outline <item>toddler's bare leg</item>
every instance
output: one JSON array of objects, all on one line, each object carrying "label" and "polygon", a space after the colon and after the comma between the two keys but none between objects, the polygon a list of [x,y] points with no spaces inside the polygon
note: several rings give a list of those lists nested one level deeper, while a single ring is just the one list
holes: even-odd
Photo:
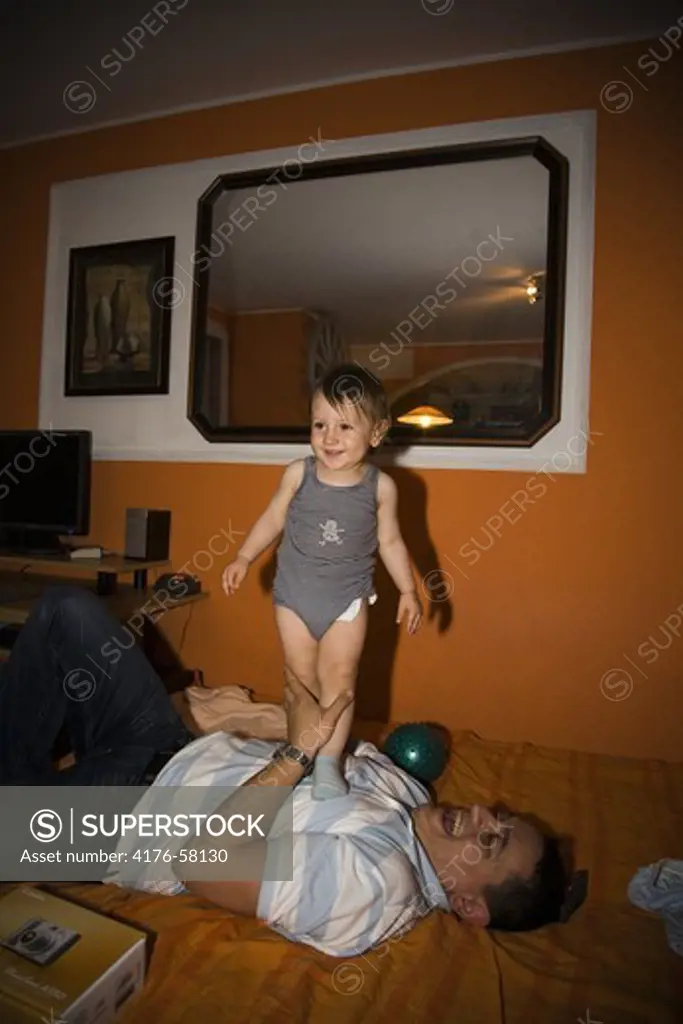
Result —
[{"label": "toddler's bare leg", "polygon": [[287,607],[275,606],[276,623],[283,649],[285,665],[318,700],[320,693],[317,675],[318,643],[300,618]]},{"label": "toddler's bare leg", "polygon": [[[328,706],[343,691],[351,690],[355,693],[357,672],[367,630],[367,602],[364,601],[357,617],[351,622],[335,622],[325,634],[319,643],[317,668],[322,706]],[[340,762],[343,751],[350,734],[354,715],[354,702],[352,702],[342,715],[329,739],[320,750],[316,759],[314,774],[314,798],[326,799],[345,794],[348,788],[341,771]]]}]

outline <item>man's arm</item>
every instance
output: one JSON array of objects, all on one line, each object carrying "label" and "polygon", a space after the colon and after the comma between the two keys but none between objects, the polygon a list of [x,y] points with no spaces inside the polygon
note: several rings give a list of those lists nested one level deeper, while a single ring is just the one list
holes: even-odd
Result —
[{"label": "man's arm", "polygon": [[[177,863],[176,873],[190,893],[213,902],[234,914],[251,917],[256,915],[267,850],[267,839],[260,837],[246,840],[225,834],[219,838],[200,836],[184,846],[189,858],[193,849],[199,857],[206,856],[209,850],[227,850],[230,873],[238,876],[237,880],[217,879],[188,880],[183,877],[183,863]],[[275,803],[268,802],[269,810],[279,809],[292,789],[303,778],[305,770],[298,762],[283,759],[272,762],[244,783],[237,792],[216,809],[215,814],[226,819],[235,814],[243,814],[246,819],[254,810],[255,802],[247,791],[254,786],[270,786]],[[216,864],[216,872],[227,873],[225,865]],[[203,874],[210,874],[210,868],[203,865]],[[276,786],[281,793],[274,792]]]},{"label": "man's arm", "polygon": [[[183,862],[177,862],[176,874],[190,892],[207,899],[235,914],[255,916],[268,847],[266,838],[246,839],[228,833],[216,838],[206,834],[193,839],[184,848],[189,859],[196,850],[198,858],[207,857],[211,850],[227,850],[229,873],[238,876],[238,880],[189,880],[183,877]],[[286,671],[284,705],[287,716],[287,741],[313,760],[333,731],[337,721],[352,699],[352,693],[341,694],[329,707],[322,708],[298,679]],[[295,760],[282,758],[259,770],[212,813],[227,820],[234,815],[252,815],[256,806],[253,787],[268,787],[267,813],[272,820],[294,787],[305,774],[305,767]],[[216,864],[217,874],[226,874],[226,865]]]}]

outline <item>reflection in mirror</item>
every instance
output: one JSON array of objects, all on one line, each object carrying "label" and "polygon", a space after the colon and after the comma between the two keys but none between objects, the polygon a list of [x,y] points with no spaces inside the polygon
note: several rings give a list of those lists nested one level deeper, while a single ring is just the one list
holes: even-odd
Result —
[{"label": "reflection in mirror", "polygon": [[383,382],[390,399],[393,424],[389,440],[399,444],[531,444],[559,419],[559,404],[566,206],[566,161],[542,140],[535,140],[301,165],[294,181],[281,174],[275,184],[272,169],[220,178],[200,202],[195,266],[200,270],[195,298],[189,416],[208,440],[290,441],[307,439],[311,390],[329,366],[342,362],[358,362]]}]

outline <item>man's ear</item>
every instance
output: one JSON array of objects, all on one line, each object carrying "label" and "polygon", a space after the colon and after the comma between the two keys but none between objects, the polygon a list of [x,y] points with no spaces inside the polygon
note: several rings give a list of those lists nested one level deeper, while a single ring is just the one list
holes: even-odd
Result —
[{"label": "man's ear", "polygon": [[490,914],[486,902],[482,896],[474,896],[452,893],[450,897],[451,910],[462,920],[477,927],[487,927],[490,921]]}]

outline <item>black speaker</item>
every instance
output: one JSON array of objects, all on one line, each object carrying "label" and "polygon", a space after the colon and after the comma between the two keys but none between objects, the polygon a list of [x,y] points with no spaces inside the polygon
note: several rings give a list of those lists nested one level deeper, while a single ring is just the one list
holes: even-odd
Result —
[{"label": "black speaker", "polygon": [[125,545],[124,554],[126,558],[148,561],[169,560],[171,515],[170,510],[161,510],[138,508],[126,509]]}]

